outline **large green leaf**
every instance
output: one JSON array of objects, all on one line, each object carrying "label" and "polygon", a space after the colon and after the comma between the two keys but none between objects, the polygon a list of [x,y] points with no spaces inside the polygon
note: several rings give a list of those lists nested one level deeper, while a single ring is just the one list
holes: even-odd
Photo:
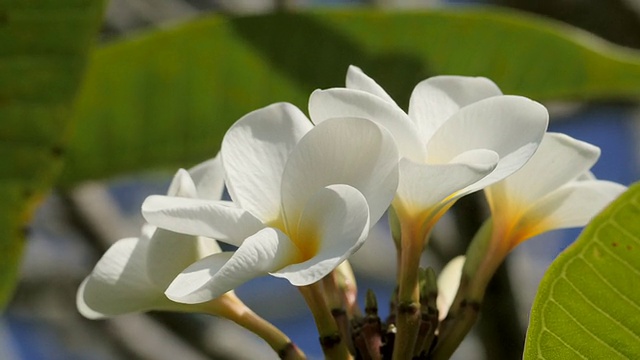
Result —
[{"label": "large green leaf", "polygon": [[555,260],[543,278],[533,306],[525,349],[525,359],[640,359],[640,183],[637,183],[590,223],[576,242]]},{"label": "large green leaf", "polygon": [[102,9],[102,2],[93,0],[2,0],[0,4],[0,157],[1,161],[0,182],[0,268],[0,310],[4,307],[14,287],[28,223],[33,210],[38,201],[51,186],[60,167],[62,155],[66,146],[71,110],[71,104],[79,83],[89,47],[98,26]]},{"label": "large green leaf", "polygon": [[576,29],[539,18],[502,10],[483,8],[467,10],[446,10],[395,13],[366,10],[268,15],[242,18],[209,17],[108,45],[95,52],[79,102],[77,135],[73,141],[62,184],[69,185],[81,180],[148,168],[185,166],[215,155],[223,133],[231,123],[247,112],[275,101],[293,102],[304,109],[310,91],[320,87],[343,86],[347,65],[356,63],[381,83],[402,104],[406,104],[411,90],[418,81],[435,74],[485,75],[496,81],[505,92],[524,95],[540,100],[554,99],[637,98],[640,94],[640,57],[637,53],[604,42]]}]

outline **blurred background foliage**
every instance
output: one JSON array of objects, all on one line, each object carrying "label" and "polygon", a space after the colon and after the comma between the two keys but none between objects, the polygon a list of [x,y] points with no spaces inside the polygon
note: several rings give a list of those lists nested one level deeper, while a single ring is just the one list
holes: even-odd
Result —
[{"label": "blurred background foliage", "polygon": [[[236,345],[248,341],[245,334],[226,323],[170,314],[131,316],[105,322],[88,322],[76,314],[73,295],[78,284],[111,241],[137,233],[139,205],[147,194],[163,192],[167,177],[148,175],[150,171],[188,166],[214,156],[226,128],[246,112],[276,101],[290,101],[305,110],[309,93],[314,89],[343,85],[348,64],[358,65],[383,85],[403,108],[415,83],[437,73],[491,77],[507,93],[529,96],[550,106],[553,119],[589,118],[594,111],[614,124],[617,115],[633,115],[640,93],[640,55],[631,48],[640,46],[639,2],[633,0],[485,1],[478,7],[458,1],[381,0],[377,1],[316,1],[112,0],[104,11],[102,3],[88,0],[8,0],[0,2],[0,195],[0,302],[10,298],[25,238],[31,243],[21,270],[19,289],[0,323],[0,359],[260,358],[262,348]],[[503,304],[499,309],[487,308],[478,340],[471,339],[466,349],[481,349],[477,358],[504,359],[521,358],[525,322],[512,295],[508,271],[503,268],[492,285],[487,300]],[[485,216],[479,196],[473,196],[459,203],[437,232],[430,261],[436,265],[459,253]],[[281,313],[250,295],[283,287],[282,283],[256,282],[247,287],[247,302],[294,334],[309,324],[291,319],[308,316],[299,302]],[[393,264],[373,266],[387,238],[360,252],[359,271],[367,278],[393,279]],[[627,147],[607,171],[611,179],[625,183],[638,177],[637,148]],[[633,135],[619,127],[607,127],[612,142],[634,143]],[[555,129],[581,134],[586,141],[600,125],[586,124],[590,134],[571,129],[569,120],[552,124]],[[621,178],[611,168],[630,168]],[[295,304],[297,293],[282,290]],[[365,280],[363,286],[379,287]],[[123,174],[139,174],[122,180]]]}]

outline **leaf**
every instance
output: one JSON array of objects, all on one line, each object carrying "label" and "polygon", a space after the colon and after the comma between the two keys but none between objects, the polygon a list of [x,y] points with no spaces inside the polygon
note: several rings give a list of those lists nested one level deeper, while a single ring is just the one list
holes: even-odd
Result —
[{"label": "leaf", "polygon": [[637,98],[640,94],[640,58],[638,53],[615,46],[569,26],[520,13],[482,7],[471,10],[447,9],[419,12],[384,12],[365,10],[277,14],[239,18],[211,16],[104,46],[94,53],[86,82],[80,95],[76,117],[78,125],[61,184],[68,186],[80,181],[151,168],[187,166],[215,155],[223,134],[232,123],[247,112],[277,101],[290,101],[304,109],[309,95],[313,89],[343,85],[347,66],[356,63],[377,80],[402,104],[407,104],[410,92],[418,81],[435,74],[483,75],[495,80],[506,93],[525,95],[538,100],[556,99]]},{"label": "leaf", "polygon": [[5,306],[15,286],[17,271],[23,249],[27,224],[36,205],[51,186],[59,170],[68,135],[69,122],[71,118],[71,103],[76,92],[84,66],[85,58],[100,20],[103,6],[100,1],[86,0],[15,0],[0,2],[0,158],[2,162],[0,174],[0,277],[0,310]]},{"label": "leaf", "polygon": [[525,359],[636,359],[640,358],[640,223],[640,183],[636,183],[591,222],[573,245],[563,252],[552,264],[543,278],[533,306],[525,348]]}]

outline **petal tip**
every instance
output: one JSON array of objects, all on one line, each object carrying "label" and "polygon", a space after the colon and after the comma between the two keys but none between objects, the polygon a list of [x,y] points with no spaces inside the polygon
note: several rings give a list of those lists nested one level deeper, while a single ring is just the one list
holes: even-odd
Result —
[{"label": "petal tip", "polygon": [[188,288],[186,285],[180,282],[176,283],[175,279],[169,286],[164,293],[166,297],[170,300],[178,303],[189,304],[196,304],[206,302],[216,297],[213,296],[208,296],[207,292],[202,289],[201,287],[193,290]]}]

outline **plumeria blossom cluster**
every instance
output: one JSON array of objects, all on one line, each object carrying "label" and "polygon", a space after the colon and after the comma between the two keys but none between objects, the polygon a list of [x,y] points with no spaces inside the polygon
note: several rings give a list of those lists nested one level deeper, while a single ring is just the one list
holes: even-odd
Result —
[{"label": "plumeria blossom cluster", "polygon": [[[412,92],[407,113],[384,90],[358,67],[349,66],[345,87],[314,91],[309,98],[309,117],[292,104],[278,103],[254,111],[239,119],[226,133],[218,156],[188,171],[178,170],[166,195],[149,196],[141,206],[146,223],[139,237],[120,240],[108,250],[78,290],[77,304],[82,314],[93,319],[137,311],[164,310],[207,313],[227,318],[261,336],[282,359],[306,358],[287,336],[247,308],[232,290],[253,278],[268,275],[283,278],[299,289],[314,316],[325,357],[332,359],[448,359],[473,325],[487,285],[495,270],[513,248],[531,237],[553,229],[582,226],[626,188],[619,184],[595,179],[589,170],[599,156],[599,148],[561,134],[547,133],[548,114],[543,105],[524,97],[503,95],[497,85],[485,78],[440,75],[420,82]],[[378,316],[375,295],[368,293],[363,314],[355,300],[357,287],[347,259],[362,246],[372,228],[387,210],[398,255],[397,288],[390,317],[383,323]],[[466,255],[455,258],[436,278],[434,270],[420,268],[420,258],[435,224],[460,197],[484,189],[492,214],[471,242]],[[220,251],[217,241],[235,246],[233,251]],[[224,185],[231,200],[221,200]]]}]

